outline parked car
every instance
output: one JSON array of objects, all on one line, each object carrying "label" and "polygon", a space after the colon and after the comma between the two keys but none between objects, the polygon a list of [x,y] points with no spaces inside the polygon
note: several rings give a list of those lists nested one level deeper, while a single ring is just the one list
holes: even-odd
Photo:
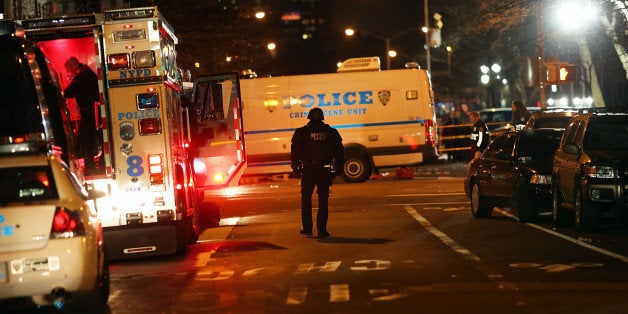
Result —
[{"label": "parked car", "polygon": [[624,225],[628,225],[628,114],[622,113],[587,113],[573,117],[567,127],[553,161],[553,212],[554,222],[560,226],[574,225],[577,231],[595,230],[601,218],[607,217],[614,218],[620,218]]},{"label": "parked car", "polygon": [[549,109],[534,113],[528,120],[525,126],[526,129],[550,128],[554,128],[565,129],[569,122],[571,118],[579,113],[578,110],[572,109]]},{"label": "parked car", "polygon": [[17,298],[31,298],[36,305],[49,305],[69,300],[78,300],[80,304],[97,309],[103,308],[109,297],[109,271],[103,245],[102,230],[94,208],[94,200],[97,195],[87,193],[67,166],[57,157],[30,153],[21,155],[10,154],[0,157],[0,204],[0,227],[3,231],[0,237],[0,305]]},{"label": "parked car", "polygon": [[474,217],[479,218],[485,218],[490,217],[495,206],[512,208],[521,222],[534,222],[541,211],[551,211],[551,175],[552,171],[551,162],[555,151],[558,146],[562,133],[561,129],[539,129],[533,130],[509,131],[498,136],[491,142],[481,157],[470,162],[467,175],[465,179],[465,192],[471,201],[471,210]]}]

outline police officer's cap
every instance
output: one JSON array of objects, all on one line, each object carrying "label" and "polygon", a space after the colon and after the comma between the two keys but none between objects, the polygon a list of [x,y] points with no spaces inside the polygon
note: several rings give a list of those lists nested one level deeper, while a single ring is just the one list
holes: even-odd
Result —
[{"label": "police officer's cap", "polygon": [[321,108],[314,108],[310,110],[307,118],[311,120],[320,121],[324,120],[324,114]]}]

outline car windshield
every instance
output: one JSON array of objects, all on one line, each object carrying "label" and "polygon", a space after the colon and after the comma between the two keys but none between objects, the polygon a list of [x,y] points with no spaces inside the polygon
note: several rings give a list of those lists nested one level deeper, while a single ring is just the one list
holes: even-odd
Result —
[{"label": "car windshield", "polygon": [[547,159],[551,158],[557,149],[561,138],[562,132],[546,130],[548,131],[539,131],[535,132],[527,131],[523,131],[519,140],[517,151],[518,157],[530,157],[533,159]]},{"label": "car windshield", "polygon": [[56,189],[53,177],[48,167],[21,167],[19,168],[10,168],[0,169],[0,176],[2,180],[0,183],[0,202],[4,203],[21,201],[42,200],[54,199],[58,198]]},{"label": "car windshield", "polygon": [[617,121],[595,121],[590,124],[587,129],[584,144],[584,149],[628,149],[628,119],[613,119]]}]

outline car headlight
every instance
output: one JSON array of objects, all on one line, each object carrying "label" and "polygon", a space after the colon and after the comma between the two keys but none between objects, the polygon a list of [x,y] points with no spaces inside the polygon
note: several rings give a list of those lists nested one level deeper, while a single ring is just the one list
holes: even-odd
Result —
[{"label": "car headlight", "polygon": [[551,175],[547,175],[533,174],[530,179],[530,183],[533,184],[544,184],[548,185],[552,183],[552,179]]},{"label": "car headlight", "polygon": [[590,178],[609,179],[618,178],[618,169],[611,166],[583,165],[582,170],[584,175]]}]

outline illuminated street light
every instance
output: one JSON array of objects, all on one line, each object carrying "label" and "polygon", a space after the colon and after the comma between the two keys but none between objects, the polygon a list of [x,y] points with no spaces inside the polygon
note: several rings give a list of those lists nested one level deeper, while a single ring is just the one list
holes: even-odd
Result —
[{"label": "illuminated street light", "polygon": [[271,42],[267,44],[267,49],[271,51],[275,50],[276,48],[276,44],[273,42]]},{"label": "illuminated street light", "polygon": [[232,57],[231,56],[227,56],[225,59],[226,62],[231,62],[232,61]]},{"label": "illuminated street light", "polygon": [[597,17],[598,15],[597,9],[591,5],[587,5],[583,6],[571,1],[569,2],[565,2],[560,5],[555,12],[555,20],[559,22],[563,27],[569,30],[573,30],[580,29],[585,22],[591,21]]},{"label": "illuminated street light", "polygon": [[263,19],[265,16],[265,12],[261,11],[259,11],[255,13],[255,17],[258,19]]},{"label": "illuminated street light", "polygon": [[491,66],[491,70],[495,73],[500,73],[501,69],[501,66],[499,64],[495,63]]},{"label": "illuminated street light", "polygon": [[[390,37],[385,37],[372,33],[363,30],[359,30],[359,32],[363,33],[381,40],[385,41],[386,47],[386,67],[389,71],[391,67],[391,57],[396,57],[396,51],[391,51],[390,46],[390,41],[402,36],[409,32],[416,30],[415,27],[406,30],[394,36]],[[357,32],[351,28],[346,28],[344,31],[345,35],[351,37]]]},{"label": "illuminated street light", "polygon": [[480,82],[487,87],[486,94],[487,100],[487,104],[491,109],[493,106],[493,100],[498,97],[494,96],[496,85],[502,84],[504,85],[499,86],[499,101],[501,104],[502,96],[502,92],[501,88],[507,84],[507,80],[501,78],[500,73],[502,69],[498,63],[493,63],[490,67],[486,65],[480,65],[480,72],[482,73],[480,77]]}]

